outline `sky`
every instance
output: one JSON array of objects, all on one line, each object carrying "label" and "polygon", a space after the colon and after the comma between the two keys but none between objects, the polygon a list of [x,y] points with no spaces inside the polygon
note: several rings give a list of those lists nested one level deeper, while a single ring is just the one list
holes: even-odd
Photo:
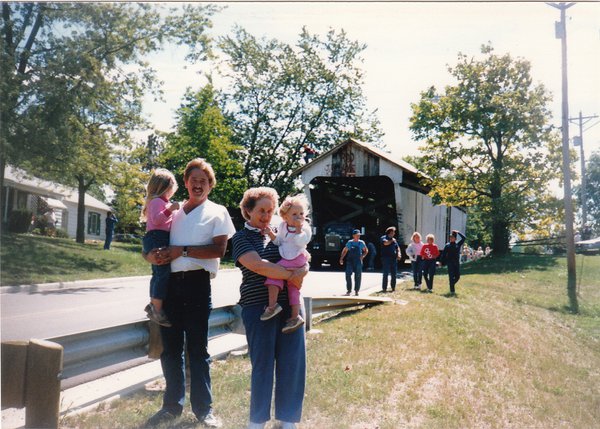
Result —
[{"label": "sky", "polygon": [[[364,92],[369,110],[376,110],[385,135],[383,141],[391,152],[398,156],[419,155],[419,143],[413,139],[409,129],[410,104],[418,102],[421,92],[433,84],[439,89],[453,83],[447,67],[457,65],[459,51],[469,56],[481,58],[480,47],[490,41],[498,55],[507,54],[530,61],[533,80],[537,84],[542,84],[554,95],[550,107],[553,114],[553,124],[560,128],[562,113],[561,106],[562,98],[561,41],[555,38],[555,22],[560,20],[560,11],[542,2],[266,2],[219,2],[225,9],[214,16],[211,36],[218,37],[230,33],[234,25],[238,24],[256,37],[275,38],[293,45],[304,25],[310,33],[324,35],[330,29],[345,30],[349,38],[367,44],[362,65],[365,75]],[[598,116],[586,120],[583,129],[583,145],[587,159],[594,150],[600,152],[600,2],[580,2],[567,9],[567,37],[569,118]],[[145,104],[145,111],[157,130],[168,131],[174,126],[174,114],[187,87],[198,90],[206,81],[197,72],[209,71],[209,64],[185,65],[183,49],[172,47],[150,58],[164,83],[165,101],[155,102],[149,98]],[[578,121],[570,124],[570,138],[579,134]]]}]

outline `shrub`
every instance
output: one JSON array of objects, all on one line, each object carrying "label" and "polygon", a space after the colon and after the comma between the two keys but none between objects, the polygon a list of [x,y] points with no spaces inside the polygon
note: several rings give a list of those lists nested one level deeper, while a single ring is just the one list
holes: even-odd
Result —
[{"label": "shrub", "polygon": [[32,216],[32,212],[28,210],[21,209],[11,211],[8,220],[8,230],[12,232],[19,233],[23,233],[28,232],[31,225]]},{"label": "shrub", "polygon": [[59,228],[57,228],[55,232],[55,236],[58,238],[69,238],[68,232],[63,229]]}]

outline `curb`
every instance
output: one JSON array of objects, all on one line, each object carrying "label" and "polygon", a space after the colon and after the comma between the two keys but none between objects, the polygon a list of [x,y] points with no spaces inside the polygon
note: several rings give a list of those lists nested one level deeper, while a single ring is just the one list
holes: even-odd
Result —
[{"label": "curb", "polygon": [[42,291],[57,290],[61,290],[99,286],[114,283],[124,283],[134,281],[150,280],[151,275],[145,276],[137,276],[99,279],[80,280],[64,282],[60,282],[37,284],[10,286],[4,286],[0,287],[0,294],[17,293],[36,293]]},{"label": "curb", "polygon": [[[136,276],[82,280],[36,284],[22,285],[14,285],[0,286],[0,295],[5,294],[27,293],[30,294],[37,293],[43,291],[62,290],[100,286],[113,283],[117,284],[135,281],[149,281],[152,275],[147,275],[143,276]],[[237,270],[237,268],[226,268],[218,271],[230,271]]]}]

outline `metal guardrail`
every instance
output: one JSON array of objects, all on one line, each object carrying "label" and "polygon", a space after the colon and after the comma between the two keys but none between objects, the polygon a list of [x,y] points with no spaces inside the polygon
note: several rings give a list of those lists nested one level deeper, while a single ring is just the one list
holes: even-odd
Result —
[{"label": "metal guardrail", "polygon": [[[63,347],[64,351],[61,389],[68,388],[135,366],[151,361],[147,356],[151,333],[150,320],[140,321],[106,328],[46,339]],[[209,339],[232,332],[239,329],[237,322],[239,315],[232,305],[213,309],[209,321]]]},{"label": "metal guardrail", "polygon": [[[150,321],[145,320],[126,324],[45,339],[63,347],[63,367],[61,375],[61,389],[66,389],[152,360],[148,356],[151,333]],[[310,329],[313,314],[346,309],[358,306],[367,306],[392,301],[388,298],[359,297],[332,297],[304,298],[306,318],[306,330]],[[209,339],[230,333],[245,334],[241,318],[241,309],[238,305],[213,308],[209,320]]]},{"label": "metal guardrail", "polygon": [[[135,366],[145,363],[151,360],[147,357],[150,340],[150,321],[139,321],[131,323],[58,337],[50,338],[45,340],[60,344],[64,349],[61,389],[68,388]],[[366,306],[379,304],[393,301],[388,298],[376,298],[367,296],[345,297],[332,297],[305,298],[306,330],[310,329],[313,314],[346,309],[358,306]],[[212,310],[209,320],[209,339],[230,333],[245,334],[241,318],[241,308],[237,305],[220,307]]]}]

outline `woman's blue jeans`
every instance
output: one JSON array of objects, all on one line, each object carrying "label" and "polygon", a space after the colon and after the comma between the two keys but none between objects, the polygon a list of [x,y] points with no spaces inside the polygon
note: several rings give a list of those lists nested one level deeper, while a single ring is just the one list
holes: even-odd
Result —
[{"label": "woman's blue jeans", "polygon": [[416,286],[421,286],[422,282],[423,272],[423,267],[422,269],[423,262],[420,256],[417,256],[416,260],[415,261],[411,261],[411,266],[413,273],[413,278],[415,287]]},{"label": "woman's blue jeans", "polygon": [[265,321],[259,319],[264,310],[264,305],[243,306],[242,317],[245,327],[252,369],[251,382],[250,421],[256,423],[263,423],[270,420],[273,389],[275,384],[275,418],[281,421],[290,422],[299,422],[301,418],[305,388],[306,368],[305,333],[303,327],[289,334],[283,334],[281,330],[290,316],[290,306],[282,303],[283,311],[272,319]]}]

